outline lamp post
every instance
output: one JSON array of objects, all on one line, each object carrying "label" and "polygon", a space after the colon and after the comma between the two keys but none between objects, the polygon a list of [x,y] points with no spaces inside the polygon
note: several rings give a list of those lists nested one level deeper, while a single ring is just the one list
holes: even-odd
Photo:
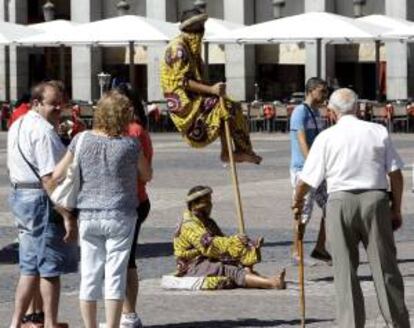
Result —
[{"label": "lamp post", "polygon": [[366,0],[353,0],[354,15],[355,17],[359,17],[363,16],[363,7],[366,3]]},{"label": "lamp post", "polygon": [[[44,19],[47,22],[53,21],[55,18],[55,5],[49,0],[47,0],[45,4],[42,7]],[[65,73],[65,47],[64,45],[60,45],[59,50],[59,77],[62,82],[65,83],[65,78],[66,80]],[[45,53],[47,64],[49,67],[48,63],[50,63],[50,52],[46,49],[45,48]]]},{"label": "lamp post", "polygon": [[275,19],[278,19],[282,17],[282,10],[286,3],[286,1],[284,0],[272,0],[273,10],[273,15]]},{"label": "lamp post", "polygon": [[[135,88],[135,62],[134,64],[135,50],[134,41],[129,41],[128,43],[129,55],[129,78],[133,91]],[[121,0],[117,3],[116,7],[118,12],[118,16],[122,16],[127,15],[130,8],[130,6],[126,0]]]},{"label": "lamp post", "polygon": [[256,102],[259,101],[259,97],[260,89],[259,85],[256,81],[254,84],[254,99]]},{"label": "lamp post", "polygon": [[130,8],[130,6],[127,1],[123,0],[122,0],[118,2],[116,6],[118,12],[118,16],[120,16],[127,15]]},{"label": "lamp post", "polygon": [[46,22],[54,20],[55,14],[55,5],[49,0],[47,0],[45,4],[42,7],[44,18],[44,19]]},{"label": "lamp post", "polygon": [[[4,54],[5,58],[5,86],[4,84],[5,90],[5,101],[8,102],[10,101],[10,46],[6,45],[4,48],[5,50]],[[4,21],[9,23],[10,19],[10,9],[9,11],[10,4],[10,0],[6,0],[3,4],[4,4],[4,9],[3,7],[4,13]]]},{"label": "lamp post", "polygon": [[204,0],[195,0],[194,2],[194,6],[197,10],[198,9],[203,12],[206,12],[207,4],[208,3]]},{"label": "lamp post", "polygon": [[97,75],[98,81],[100,88],[100,96],[101,98],[105,90],[109,85],[110,80],[111,76],[111,75],[102,71],[98,74]]}]

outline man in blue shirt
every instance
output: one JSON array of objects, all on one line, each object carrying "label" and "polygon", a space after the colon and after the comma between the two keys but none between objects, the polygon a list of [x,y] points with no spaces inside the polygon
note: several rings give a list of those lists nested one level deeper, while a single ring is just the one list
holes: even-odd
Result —
[{"label": "man in blue shirt", "polygon": [[[305,101],[294,109],[290,122],[291,158],[290,172],[292,185],[294,189],[299,180],[301,171],[312,144],[316,137],[323,127],[319,110],[326,102],[328,94],[327,84],[324,80],[314,77],[308,80],[305,87]],[[327,262],[331,262],[331,256],[327,251],[325,245],[326,238],[325,233],[325,206],[327,198],[326,184],[322,183],[318,188],[313,190],[308,193],[305,201],[301,219],[305,224],[310,220],[314,202],[316,202],[322,211],[322,217],[317,242],[314,249],[311,254],[311,257]],[[292,252],[292,259],[294,263],[298,263],[298,241],[295,233],[294,244]],[[317,263],[307,260],[304,262],[311,265]]]}]

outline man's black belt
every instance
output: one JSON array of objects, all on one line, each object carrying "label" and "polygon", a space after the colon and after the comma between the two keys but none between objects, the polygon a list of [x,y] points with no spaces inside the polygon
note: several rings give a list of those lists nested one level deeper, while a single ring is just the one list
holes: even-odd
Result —
[{"label": "man's black belt", "polygon": [[387,189],[353,189],[349,190],[341,190],[341,192],[347,192],[357,194],[367,192],[378,191],[383,192],[387,192]]},{"label": "man's black belt", "polygon": [[43,187],[41,183],[40,182],[36,182],[28,183],[23,182],[19,183],[11,183],[12,188],[15,189],[43,189]]}]

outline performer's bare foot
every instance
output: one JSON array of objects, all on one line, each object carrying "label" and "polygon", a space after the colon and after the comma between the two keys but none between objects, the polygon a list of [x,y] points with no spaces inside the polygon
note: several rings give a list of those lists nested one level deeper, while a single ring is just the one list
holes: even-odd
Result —
[{"label": "performer's bare foot", "polygon": [[[262,161],[262,157],[259,156],[254,153],[248,154],[249,153],[233,152],[233,157],[235,162],[237,163],[241,163],[246,162],[255,164],[259,165]],[[228,154],[223,154],[222,152],[221,156],[221,160],[224,162],[229,162],[229,158]]]},{"label": "performer's bare foot", "polygon": [[286,289],[285,277],[286,271],[284,268],[280,274],[274,276],[266,277],[262,276],[255,272],[251,268],[251,270],[245,268],[246,272],[245,279],[245,286],[243,287],[250,288],[275,289]]},{"label": "performer's bare foot", "polygon": [[269,278],[273,281],[273,288],[278,289],[286,289],[285,274],[286,276],[286,269],[283,269],[277,276],[273,276]]}]

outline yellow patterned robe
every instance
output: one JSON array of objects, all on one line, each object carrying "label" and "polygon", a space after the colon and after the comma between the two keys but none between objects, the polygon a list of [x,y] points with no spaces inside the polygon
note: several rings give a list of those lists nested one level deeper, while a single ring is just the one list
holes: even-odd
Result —
[{"label": "yellow patterned robe", "polygon": [[[245,266],[249,267],[261,261],[260,249],[254,241],[250,240],[246,243],[242,241],[237,235],[227,236],[224,235],[213,219],[203,222],[188,210],[184,214],[175,234],[174,241],[174,253],[177,265],[177,276],[186,276],[191,266],[194,266],[206,259],[212,262],[221,262],[225,264],[242,267]],[[215,276],[207,275],[203,284],[202,289],[216,289],[233,287],[233,283],[229,277],[223,276]]]},{"label": "yellow patterned robe", "polygon": [[220,102],[219,97],[195,93],[188,90],[188,80],[202,82],[202,71],[201,46],[202,34],[182,33],[170,42],[165,51],[164,59],[161,63],[161,84],[171,117],[176,127],[182,134],[185,140],[193,147],[203,147],[215,141],[222,132],[222,121],[229,118],[231,132],[235,145],[236,152],[252,154],[252,148],[246,121],[242,113],[239,103],[226,99],[224,109]]}]

